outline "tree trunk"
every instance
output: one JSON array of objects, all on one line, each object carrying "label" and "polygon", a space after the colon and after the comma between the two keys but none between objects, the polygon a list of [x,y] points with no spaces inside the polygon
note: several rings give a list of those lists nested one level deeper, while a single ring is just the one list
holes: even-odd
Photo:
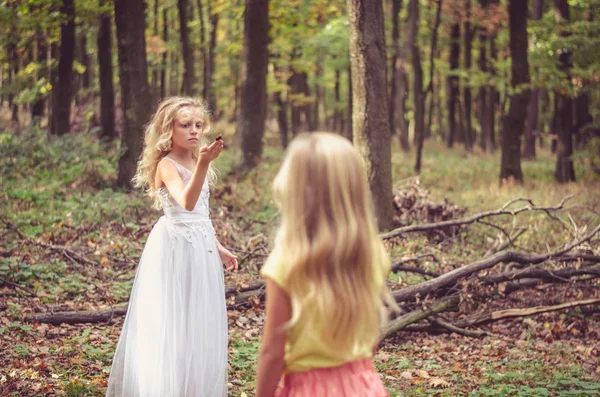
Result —
[{"label": "tree trunk", "polygon": [[[498,94],[494,86],[490,84],[486,84],[480,88],[479,94],[480,102],[480,123],[481,127],[480,142],[480,146],[483,150],[491,153],[495,151],[495,115],[497,99]],[[481,71],[489,73],[491,81],[495,73],[494,67],[492,62],[497,59],[497,52],[495,44],[495,34],[486,30],[485,28],[481,27],[480,34],[480,47],[479,66]],[[479,0],[481,6],[488,12],[488,6],[492,4],[496,4],[496,0]],[[488,41],[489,43],[489,61],[487,55]]]},{"label": "tree trunk", "polygon": [[390,130],[386,96],[386,59],[382,0],[347,0],[353,93],[353,140],[359,154],[364,159],[377,218],[380,230],[391,228],[393,219],[392,196]]},{"label": "tree trunk", "polygon": [[194,54],[191,46],[189,37],[188,16],[187,14],[189,9],[187,0],[178,0],[178,5],[180,29],[180,35],[183,61],[184,65],[182,88],[183,95],[194,95],[195,90],[194,87],[195,80],[194,73]]},{"label": "tree trunk", "polygon": [[[37,31],[36,36],[37,56],[35,60],[41,67],[41,69],[40,76],[46,68],[46,61],[48,54],[48,47],[46,42],[41,31]],[[32,124],[38,126],[41,124],[41,120],[44,114],[45,102],[45,97],[40,97],[33,103],[31,111]],[[38,74],[35,79],[39,78]]]},{"label": "tree trunk", "polygon": [[334,80],[335,81],[334,88],[335,104],[334,111],[334,115],[333,130],[339,133],[339,134],[343,134],[343,118],[340,111],[341,97],[340,91],[341,79],[341,73],[339,69],[335,69]]},{"label": "tree trunk", "polygon": [[[197,0],[197,5],[199,17],[200,48],[201,56],[202,57],[203,73],[202,75],[203,79],[202,95],[205,100],[208,98],[207,85],[206,85],[208,62],[208,57],[206,43],[206,35],[205,24],[204,11],[203,7],[202,0]],[[208,3],[211,0],[207,0]]]},{"label": "tree trunk", "polygon": [[434,93],[435,89],[434,85],[435,63],[435,57],[437,46],[438,33],[441,22],[441,12],[443,0],[437,0],[438,5],[432,35],[430,54],[430,70],[428,87],[424,95],[425,95],[424,102],[426,99],[429,93],[431,97],[428,114],[428,120],[424,138],[429,138],[431,134],[431,127],[433,115],[434,104]]},{"label": "tree trunk", "polygon": [[241,138],[241,145],[243,161],[239,168],[246,170],[254,168],[259,162],[262,155],[263,147],[262,139],[264,134],[267,96],[266,87],[267,68],[269,56],[268,52],[269,34],[269,0],[246,0],[246,6],[244,20],[244,59],[243,78],[241,91],[240,116],[237,135]]},{"label": "tree trunk", "polygon": [[[112,18],[110,13],[103,13],[99,18],[97,40],[99,71],[101,121],[102,129],[100,137],[107,140],[113,140],[117,138],[115,127],[115,103],[113,81],[112,48]],[[100,7],[105,6],[110,0],[100,0]]]},{"label": "tree trunk", "polygon": [[[486,139],[487,134],[486,127],[487,127],[485,118],[487,103],[487,93],[488,85],[482,85],[479,89],[479,109],[480,133],[479,146],[484,151],[488,151]],[[487,62],[487,41],[488,35],[486,30],[484,27],[480,27],[479,40],[479,45],[480,47],[478,64],[481,72],[486,74],[488,71]],[[480,5],[485,9],[487,8],[487,0],[479,0]]]},{"label": "tree trunk", "polygon": [[[485,117],[486,129],[486,146],[489,152],[493,153],[496,149],[496,123],[495,116],[499,101],[499,93],[494,86],[490,85],[487,89],[486,113]],[[496,35],[492,35],[490,38],[490,57],[493,62],[497,60],[498,54],[496,44]],[[491,75],[495,77],[496,73],[494,65],[490,63],[489,70]]]},{"label": "tree trunk", "polygon": [[92,87],[92,78],[93,80],[92,71],[91,58],[88,53],[87,48],[87,30],[83,30],[80,34],[79,39],[79,44],[81,60],[80,59],[81,64],[86,68],[82,75],[82,87],[85,89]]},{"label": "tree trunk", "polygon": [[[153,102],[157,103],[161,100],[160,79],[160,73],[158,61],[152,72],[152,87]],[[160,35],[159,27],[160,11],[159,4],[159,0],[154,0],[153,16],[154,16],[153,34],[157,39]]]},{"label": "tree trunk", "polygon": [[[447,145],[449,148],[453,147],[457,132],[457,125],[456,114],[457,102],[459,98],[459,81],[458,76],[450,75],[448,78],[448,125],[449,131],[447,139]],[[459,66],[460,46],[460,26],[458,22],[456,22],[452,25],[451,32],[450,65],[450,72],[456,72]]]},{"label": "tree trunk", "polygon": [[70,116],[73,86],[73,64],[75,53],[75,9],[74,0],[64,0],[61,9],[61,13],[66,21],[61,27],[61,36],[60,55],[58,67],[58,78],[56,88],[56,100],[54,103],[54,128],[53,133],[60,135],[67,134],[70,130]]},{"label": "tree trunk", "polygon": [[[538,87],[534,89],[532,89],[527,110],[527,116],[524,134],[523,159],[526,160],[534,160],[536,157],[536,140],[539,109],[539,103],[540,91]],[[542,18],[543,0],[534,0],[533,5],[532,20],[536,21]],[[535,43],[531,40],[530,47],[534,47]]]},{"label": "tree trunk", "polygon": [[288,133],[287,110],[287,101],[284,100],[282,91],[275,92],[276,101],[278,108],[277,116],[281,142],[283,149],[286,149],[288,145]]},{"label": "tree trunk", "polygon": [[[404,61],[406,57],[406,50],[400,51],[400,39],[399,16],[402,6],[402,0],[393,0],[392,5],[392,18],[393,28],[392,26],[393,53],[391,63],[391,71],[392,73],[390,85],[389,110],[390,116],[390,126],[392,135],[395,134],[397,124],[398,125],[399,133],[399,139],[402,150],[407,153],[410,149],[410,145],[408,137],[408,123],[406,119],[406,110],[407,82]],[[398,108],[396,112],[396,101],[398,101]]]},{"label": "tree trunk", "polygon": [[347,92],[347,120],[346,127],[344,130],[344,135],[348,140],[353,141],[353,92],[352,73],[352,69],[350,61],[347,68],[347,83],[348,87]]},{"label": "tree trunk", "polygon": [[[556,155],[557,153],[557,159],[555,177],[556,181],[564,183],[576,180],[575,175],[572,157],[573,151],[572,132],[573,124],[573,117],[572,100],[568,92],[564,93],[559,88],[556,92],[557,110],[557,131],[558,135]],[[554,2],[556,19],[559,24],[566,23],[570,20],[569,9],[569,5],[567,0],[555,0]],[[563,50],[558,57],[559,69],[567,74],[567,80],[570,84],[571,55],[568,50]],[[560,36],[567,36],[568,34],[561,31]]]},{"label": "tree trunk", "polygon": [[[464,107],[464,131],[463,129],[465,147],[468,151],[472,151],[473,147],[472,119],[471,115],[472,103],[471,89],[466,83],[463,89]],[[471,24],[471,0],[465,0],[466,14],[466,20],[464,24],[464,50],[465,68],[468,74],[469,73],[472,65],[472,38],[473,34]]]},{"label": "tree trunk", "polygon": [[[590,112],[590,101],[589,90],[591,85],[589,80],[585,79],[581,90],[578,95],[573,101],[573,119],[574,117],[573,131],[575,135],[575,150],[581,150],[585,144],[586,140],[582,135],[582,129],[589,123],[593,122],[593,118]],[[593,16],[591,10],[588,10],[584,15],[584,20],[591,22]]]},{"label": "tree trunk", "polygon": [[135,173],[136,165],[142,150],[143,128],[149,119],[151,110],[150,101],[150,91],[148,81],[145,33],[145,6],[143,0],[115,0],[115,17],[117,32],[119,71],[121,90],[121,103],[124,122],[121,140],[121,148],[123,152],[119,160],[119,169],[117,181],[117,185],[123,187],[129,187],[132,178]]},{"label": "tree trunk", "polygon": [[315,77],[315,84],[314,88],[315,92],[315,99],[313,111],[313,125],[315,130],[321,130],[321,116],[320,118],[321,103],[323,103],[323,88],[321,84],[322,76],[323,72],[322,67],[322,57],[320,53],[317,55]]},{"label": "tree trunk", "polygon": [[415,172],[419,173],[421,169],[421,162],[425,131],[424,132],[425,122],[425,94],[423,91],[423,72],[420,57],[420,51],[418,42],[420,17],[419,10],[419,0],[410,0],[409,35],[412,41],[411,46],[411,53],[413,73],[413,99],[415,107],[415,139],[416,151]]},{"label": "tree trunk", "polygon": [[503,120],[502,154],[500,180],[513,179],[519,182],[524,181],[521,169],[521,139],[525,122],[529,90],[523,86],[528,84],[530,80],[529,75],[527,29],[527,2],[520,0],[509,0],[508,8],[509,16],[511,63],[511,85],[514,92],[511,98],[509,112]]},{"label": "tree trunk", "polygon": [[210,31],[208,55],[205,78],[205,98],[208,102],[210,108],[214,115],[217,115],[216,103],[216,99],[213,84],[213,77],[215,64],[216,33],[217,31],[219,18],[219,14],[213,13],[211,5],[211,0],[207,0],[207,8],[210,24]]},{"label": "tree trunk", "polygon": [[[168,51],[166,48],[162,56],[162,68],[160,74],[160,97],[165,99],[167,91],[167,77],[168,57]],[[168,41],[168,11],[167,7],[163,7],[163,40],[166,44]]]}]

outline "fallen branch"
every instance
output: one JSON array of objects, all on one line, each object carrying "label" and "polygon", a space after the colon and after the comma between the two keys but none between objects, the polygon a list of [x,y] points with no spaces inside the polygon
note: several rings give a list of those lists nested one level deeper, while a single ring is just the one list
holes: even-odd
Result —
[{"label": "fallen branch", "polygon": [[46,323],[55,325],[66,324],[91,323],[108,322],[116,317],[125,315],[127,312],[128,303],[116,305],[111,308],[97,311],[74,311],[39,313],[35,313],[27,316],[26,321],[33,322]]},{"label": "fallen branch", "polygon": [[496,311],[488,313],[479,314],[468,319],[460,321],[456,324],[458,327],[477,326],[500,320],[509,318],[524,317],[547,312],[557,311],[580,306],[600,304],[600,299],[586,299],[588,300],[575,301],[552,306],[539,306],[520,309],[509,309]]},{"label": "fallen branch", "polygon": [[438,318],[435,318],[428,320],[432,323],[451,332],[459,334],[465,336],[469,337],[478,338],[491,335],[489,332],[481,330],[469,330],[462,328],[456,326],[450,323],[445,321]]},{"label": "fallen branch", "polygon": [[436,302],[430,307],[426,309],[420,309],[412,311],[404,315],[398,317],[389,323],[380,333],[380,341],[389,337],[410,325],[418,322],[429,317],[439,313],[454,310],[458,308],[459,298],[456,294],[454,296],[446,298]]},{"label": "fallen branch", "polygon": [[439,262],[434,254],[425,254],[405,259],[402,260],[393,265],[390,272],[395,273],[401,271],[416,273],[433,277],[439,277],[441,274],[434,272],[430,272],[416,267],[404,266],[404,264],[416,261],[426,257],[432,257],[435,262]]},{"label": "fallen branch", "polygon": [[[71,311],[55,312],[37,313],[31,314],[26,317],[27,321],[32,322],[47,323],[55,325],[63,324],[96,323],[108,322],[117,317],[126,315],[128,306],[128,303],[122,303],[109,308],[100,310],[82,311]],[[251,286],[240,289],[239,291],[232,287],[226,291],[226,297],[235,296],[236,303],[228,306],[228,309],[237,309],[245,305],[249,304],[250,297],[257,296],[260,300],[264,295],[263,284],[258,283]]]},{"label": "fallen branch", "polygon": [[[386,233],[380,234],[380,236],[383,240],[398,237],[407,233],[421,232],[433,230],[441,228],[453,227],[466,225],[474,223],[489,217],[504,215],[510,215],[514,216],[522,212],[529,211],[539,211],[544,212],[551,216],[550,211],[562,210],[566,201],[572,197],[571,195],[562,199],[560,203],[553,207],[536,207],[530,199],[519,198],[511,200],[502,207],[500,209],[478,213],[463,219],[451,220],[425,224],[412,225],[398,228]],[[507,209],[510,205],[521,201],[529,203],[528,205],[512,210]]]},{"label": "fallen branch", "polygon": [[[484,258],[469,265],[458,268],[434,279],[429,280],[417,285],[395,291],[393,295],[397,302],[401,302],[413,298],[418,294],[424,296],[433,291],[450,285],[456,283],[459,279],[492,267],[501,262],[513,262],[535,264],[541,263],[547,260],[562,256],[577,246],[586,242],[593,238],[600,230],[600,226],[597,226],[590,234],[562,249],[546,254],[533,255],[510,251],[503,251],[486,258]],[[579,256],[576,254],[571,257]]]}]

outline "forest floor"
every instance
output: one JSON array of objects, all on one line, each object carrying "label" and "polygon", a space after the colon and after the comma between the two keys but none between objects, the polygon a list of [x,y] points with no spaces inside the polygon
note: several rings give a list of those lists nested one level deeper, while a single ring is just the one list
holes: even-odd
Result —
[{"label": "forest floor", "polygon": [[[0,219],[0,396],[103,396],[123,317],[117,316],[102,324],[54,325],[26,321],[31,313],[102,309],[127,301],[138,258],[151,227],[161,214],[151,207],[150,200],[138,193],[114,189],[118,149],[98,142],[93,136],[84,134],[49,139],[42,132],[0,136],[0,181],[2,185]],[[600,396],[600,315],[597,306],[511,319],[483,326],[492,336],[471,338],[455,334],[400,333],[384,342],[374,360],[391,396]],[[584,158],[575,160],[578,182],[565,185],[553,183],[554,157],[542,148],[537,161],[523,162],[524,185],[498,184],[499,154],[467,153],[460,145],[451,150],[437,142],[426,142],[422,175],[417,176],[412,172],[413,154],[403,155],[394,141],[393,170],[396,191],[409,192],[416,201],[440,205],[456,217],[500,207],[515,197],[529,198],[539,205],[555,205],[568,195],[572,195],[559,223],[542,215],[528,214],[502,218],[503,225],[513,230],[526,230],[513,249],[528,252],[545,252],[552,247],[558,247],[600,223],[600,178],[587,169]],[[259,281],[258,270],[269,249],[278,214],[270,198],[270,183],[283,156],[275,138],[270,137],[260,168],[239,179],[229,171],[234,158],[233,149],[227,148],[216,163],[222,174],[211,198],[213,220],[221,242],[239,252],[241,271],[225,276],[228,286],[244,287]],[[233,297],[229,299],[230,349],[230,396],[252,396],[257,356],[264,313],[259,298],[240,305]],[[434,251],[439,263],[423,261],[419,265],[429,270],[442,270],[478,259],[498,238],[498,231],[478,224],[451,240],[441,242],[426,235],[396,240],[389,250],[394,260]],[[489,307],[526,307],[600,296],[597,282],[592,290],[569,284],[535,289],[492,302]],[[419,277],[401,272],[390,276],[389,285],[394,289],[424,281]],[[434,214],[421,212],[397,217],[399,222],[429,222],[438,220]],[[231,142],[231,128],[218,124],[210,134],[222,134]]]}]

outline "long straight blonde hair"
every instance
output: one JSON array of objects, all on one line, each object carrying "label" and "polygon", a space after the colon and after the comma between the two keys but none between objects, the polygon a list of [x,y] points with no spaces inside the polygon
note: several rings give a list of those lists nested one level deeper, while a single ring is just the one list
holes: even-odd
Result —
[{"label": "long straight blonde hair", "polygon": [[349,141],[337,135],[328,133],[300,134],[291,142],[280,170],[273,183],[274,198],[281,211],[281,223],[276,236],[274,248],[267,261],[274,261],[273,265],[286,267],[285,288],[290,297],[292,305],[292,317],[287,326],[292,327],[303,317],[309,322],[316,321],[331,324],[323,330],[325,340],[335,346],[356,346],[360,342],[360,335],[377,333],[383,321],[387,319],[385,305],[392,298],[384,283],[390,268],[390,259],[378,235],[371,196],[362,162]]},{"label": "long straight blonde hair", "polygon": [[[169,154],[172,148],[173,123],[191,112],[196,112],[200,115],[202,122],[201,139],[206,143],[206,135],[210,129],[210,114],[205,102],[197,98],[172,96],[164,99],[158,106],[156,111],[145,128],[144,139],[144,148],[138,164],[136,173],[132,181],[134,186],[143,189],[147,195],[153,198],[155,206],[159,208],[160,204],[154,185],[158,163]],[[207,176],[210,183],[214,183],[216,179],[216,173],[211,163]],[[198,160],[199,146],[194,150],[193,157]]]}]

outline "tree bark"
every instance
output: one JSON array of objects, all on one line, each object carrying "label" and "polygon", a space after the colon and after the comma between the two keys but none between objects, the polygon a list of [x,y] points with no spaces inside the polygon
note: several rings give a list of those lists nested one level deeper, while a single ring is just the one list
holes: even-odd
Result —
[{"label": "tree bark", "polygon": [[[524,134],[523,159],[528,160],[534,160],[536,157],[536,140],[538,120],[539,110],[539,105],[540,91],[538,87],[534,89],[532,89],[527,110],[527,116]],[[533,5],[532,20],[536,21],[542,18],[543,0],[534,0]],[[532,41],[529,47],[533,47],[535,43]]]},{"label": "tree bark", "polygon": [[241,138],[241,145],[243,160],[239,167],[243,170],[250,170],[258,164],[262,155],[263,147],[262,139],[264,134],[267,96],[266,89],[266,81],[268,61],[269,25],[269,0],[246,0],[246,7],[244,19],[244,65],[242,73],[243,78],[241,91],[240,116],[237,135]]},{"label": "tree bark", "polygon": [[[471,113],[472,107],[472,100],[471,89],[466,83],[463,88],[464,110],[464,131],[463,129],[465,147],[469,151],[473,151],[473,144],[472,121]],[[473,34],[471,24],[471,0],[465,0],[465,6],[467,15],[464,25],[464,51],[465,68],[468,74],[472,66],[472,38]]]},{"label": "tree bark", "polygon": [[[104,13],[99,17],[98,26],[97,41],[98,55],[99,73],[101,120],[102,130],[100,136],[102,139],[113,140],[117,138],[115,126],[115,104],[113,80],[112,49],[112,18],[110,13]],[[110,0],[100,0],[99,4],[102,8],[107,5]]]},{"label": "tree bark", "polygon": [[503,121],[502,155],[500,176],[501,180],[513,179],[519,182],[524,181],[521,169],[521,137],[523,132],[529,95],[529,90],[526,86],[530,80],[529,75],[527,29],[527,2],[519,0],[509,0],[508,8],[509,14],[511,63],[511,85],[514,91],[511,97],[509,112]]},{"label": "tree bark", "polygon": [[381,0],[347,0],[353,92],[353,140],[358,152],[365,162],[369,182],[374,201],[377,218],[380,230],[391,228],[393,219],[392,196],[391,161],[390,130],[386,96],[386,59],[383,24],[383,9]]},{"label": "tree bark", "polygon": [[431,98],[430,103],[428,114],[428,119],[425,137],[429,138],[431,134],[431,127],[433,115],[433,111],[435,104],[434,98],[435,98],[434,92],[435,92],[434,82],[435,68],[435,58],[437,47],[438,33],[441,22],[441,12],[443,0],[437,0],[438,5],[432,35],[431,47],[430,52],[430,59],[429,82],[428,87],[425,92],[425,100],[428,94],[431,94]]},{"label": "tree bark", "polygon": [[145,33],[145,6],[143,0],[115,0],[115,17],[117,33],[119,70],[121,90],[121,103],[124,121],[121,143],[122,154],[119,160],[119,170],[116,184],[121,187],[130,187],[131,180],[136,171],[136,165],[142,150],[143,136],[143,126],[148,122],[151,110],[150,99],[150,91],[148,81]]},{"label": "tree bark", "polygon": [[[200,50],[202,59],[203,71],[203,80],[202,95],[205,100],[208,98],[208,93],[206,84],[208,63],[208,56],[206,42],[206,35],[205,24],[204,11],[203,7],[202,0],[197,0],[197,5],[199,17],[199,22]],[[207,0],[208,3],[211,0]]]},{"label": "tree bark", "polygon": [[[168,56],[168,50],[165,49],[162,56],[162,68],[160,74],[160,97],[165,99],[167,91],[167,78]],[[166,44],[168,41],[168,11],[167,7],[163,7],[163,40]]]},{"label": "tree bark", "polygon": [[211,2],[213,0],[207,0],[207,8],[210,24],[209,46],[208,51],[208,57],[205,69],[205,78],[204,82],[205,92],[204,94],[213,115],[217,115],[216,100],[213,84],[213,79],[215,64],[216,35],[218,26],[219,14],[213,13]]},{"label": "tree bark", "polygon": [[195,90],[194,85],[195,80],[194,73],[194,54],[191,46],[189,37],[188,16],[187,17],[188,9],[188,0],[178,0],[178,5],[180,28],[180,36],[183,60],[184,66],[182,86],[182,92],[186,95],[194,95]]},{"label": "tree bark", "polygon": [[[457,123],[456,116],[457,102],[459,98],[459,81],[458,76],[450,75],[448,79],[448,124],[449,132],[447,138],[447,145],[449,148],[453,147],[457,132]],[[450,65],[450,73],[456,72],[459,66],[460,46],[460,26],[458,22],[456,22],[452,25],[451,32]]]},{"label": "tree bark", "polygon": [[61,12],[64,21],[61,26],[61,36],[60,55],[58,67],[58,78],[56,88],[56,100],[54,103],[54,128],[53,133],[60,135],[67,134],[70,130],[70,116],[73,86],[73,63],[75,55],[75,9],[74,0],[63,0]]},{"label": "tree bark", "polygon": [[418,43],[419,25],[420,20],[419,7],[419,0],[410,0],[409,36],[412,40],[411,45],[411,53],[413,72],[413,99],[415,106],[415,133],[416,155],[416,159],[414,168],[415,172],[419,173],[421,169],[422,152],[425,135],[425,94],[423,90],[423,72],[420,57],[420,51]]},{"label": "tree bark", "polygon": [[[36,79],[44,73],[47,58],[49,49],[46,41],[41,31],[36,32],[36,37],[37,55],[35,61],[42,66],[39,75],[36,75]],[[32,124],[38,126],[41,124],[41,120],[44,114],[45,102],[45,98],[42,96],[37,99],[32,105],[31,112]]]},{"label": "tree bark", "polygon": [[347,126],[344,130],[344,135],[348,140],[353,141],[353,94],[352,73],[352,69],[350,61],[347,68],[347,83],[348,87],[347,92]]},{"label": "tree bark", "polygon": [[86,68],[82,76],[82,88],[90,88],[92,85],[92,78],[93,80],[92,71],[91,58],[88,53],[87,48],[87,30],[83,30],[80,34],[79,39],[79,44],[81,60],[81,64]]},{"label": "tree bark", "polygon": [[[572,157],[573,151],[572,133],[573,123],[573,115],[572,100],[568,92],[563,92],[560,88],[555,91],[556,99],[557,135],[558,135],[556,152],[557,156],[555,180],[562,183],[576,181]],[[555,0],[554,3],[556,19],[559,25],[563,23],[568,23],[570,18],[569,11],[569,5],[567,0]],[[563,50],[560,54],[558,59],[559,69],[567,74],[567,81],[570,83],[571,55],[567,50]],[[563,37],[569,34],[562,31],[558,34]]]},{"label": "tree bark", "polygon": [[[391,63],[391,70],[392,72],[390,86],[389,109],[389,120],[392,136],[395,132],[397,123],[399,130],[399,139],[402,150],[407,153],[410,149],[410,145],[408,137],[408,123],[406,119],[406,109],[407,83],[405,66],[406,50],[400,51],[400,40],[399,15],[402,8],[402,0],[393,0],[392,5],[392,21],[393,25],[392,30],[392,42],[393,53]],[[398,101],[398,108],[396,112],[396,101]]]}]

